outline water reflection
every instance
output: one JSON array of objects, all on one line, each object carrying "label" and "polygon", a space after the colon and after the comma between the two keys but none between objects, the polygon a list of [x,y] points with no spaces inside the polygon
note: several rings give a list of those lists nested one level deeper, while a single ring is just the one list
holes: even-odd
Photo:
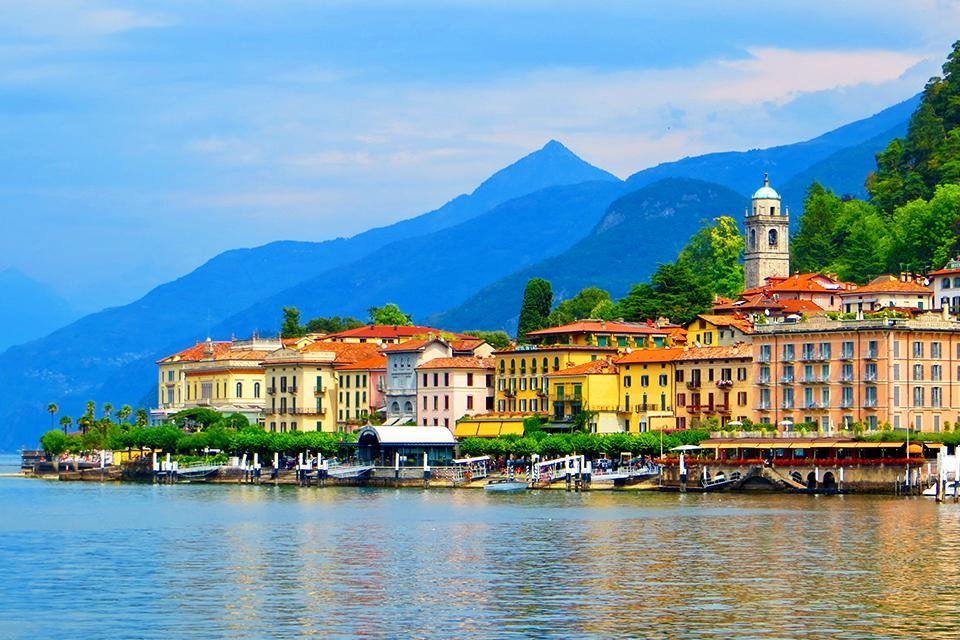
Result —
[{"label": "water reflection", "polygon": [[129,486],[0,480],[0,560],[11,578],[0,583],[0,637],[75,635],[130,637],[470,637],[821,638],[955,637],[952,589],[960,580],[960,506],[917,499],[838,497],[536,492],[520,495],[487,495],[482,492],[339,488],[313,489],[231,486]]}]

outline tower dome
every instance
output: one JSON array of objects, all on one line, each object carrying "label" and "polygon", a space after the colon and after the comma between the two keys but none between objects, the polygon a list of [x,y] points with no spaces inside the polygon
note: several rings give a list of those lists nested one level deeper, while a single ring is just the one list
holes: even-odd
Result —
[{"label": "tower dome", "polygon": [[763,186],[754,193],[752,197],[753,200],[762,199],[772,199],[781,200],[780,195],[773,188],[769,186],[769,181],[768,174],[764,173],[764,179]]}]

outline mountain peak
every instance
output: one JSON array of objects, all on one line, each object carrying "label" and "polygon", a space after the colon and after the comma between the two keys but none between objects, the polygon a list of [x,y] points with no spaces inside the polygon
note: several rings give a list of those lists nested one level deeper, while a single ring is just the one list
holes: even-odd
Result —
[{"label": "mountain peak", "polygon": [[583,160],[559,141],[551,139],[541,148],[523,157],[492,175],[475,190],[472,195],[481,198],[489,198],[493,201],[502,201],[523,195],[543,188],[595,181],[611,181],[620,182],[620,179],[606,171],[590,164]]}]

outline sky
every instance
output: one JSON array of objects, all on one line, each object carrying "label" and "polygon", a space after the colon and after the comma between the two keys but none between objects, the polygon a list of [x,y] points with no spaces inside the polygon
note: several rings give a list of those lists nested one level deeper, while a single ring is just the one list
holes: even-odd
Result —
[{"label": "sky", "polygon": [[960,31],[960,3],[952,1],[657,2],[474,1],[398,2],[168,0],[164,2],[36,0],[0,4],[0,193],[2,197],[0,268],[13,267],[51,286],[86,311],[132,301],[157,284],[177,278],[223,250],[283,239],[320,240],[353,233],[428,211],[473,188],[492,173],[555,137],[587,161],[623,177],[655,164],[705,152],[759,148],[807,139],[915,95],[939,69]]}]

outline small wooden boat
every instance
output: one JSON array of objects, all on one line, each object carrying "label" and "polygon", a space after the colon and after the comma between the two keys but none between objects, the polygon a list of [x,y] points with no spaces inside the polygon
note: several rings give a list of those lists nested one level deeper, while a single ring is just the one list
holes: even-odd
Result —
[{"label": "small wooden boat", "polygon": [[527,490],[528,486],[526,481],[511,479],[501,479],[497,480],[490,480],[484,487],[485,491],[494,492],[515,493]]}]

